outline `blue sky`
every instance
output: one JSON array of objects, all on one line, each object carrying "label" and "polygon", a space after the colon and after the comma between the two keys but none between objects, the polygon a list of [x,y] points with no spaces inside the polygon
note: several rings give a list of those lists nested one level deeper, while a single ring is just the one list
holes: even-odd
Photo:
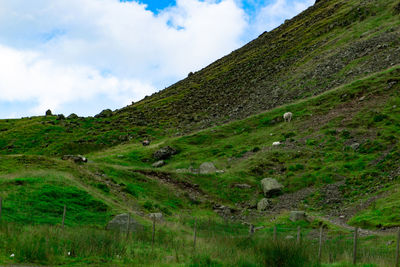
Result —
[{"label": "blue sky", "polygon": [[2,0],[0,6],[0,118],[15,118],[43,114],[49,107],[55,113],[69,114],[73,112],[83,116],[94,115],[106,108],[118,109],[166,87],[187,76],[189,72],[199,70],[221,57],[242,46],[263,32],[274,28],[313,4],[313,0],[124,0]]}]

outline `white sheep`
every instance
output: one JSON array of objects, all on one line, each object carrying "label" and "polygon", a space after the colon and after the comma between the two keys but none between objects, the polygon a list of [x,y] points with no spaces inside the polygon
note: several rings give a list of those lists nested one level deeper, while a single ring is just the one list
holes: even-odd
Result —
[{"label": "white sheep", "polygon": [[290,122],[292,118],[293,114],[290,112],[285,112],[287,113],[284,113],[283,117],[285,122],[288,121],[286,122]]}]

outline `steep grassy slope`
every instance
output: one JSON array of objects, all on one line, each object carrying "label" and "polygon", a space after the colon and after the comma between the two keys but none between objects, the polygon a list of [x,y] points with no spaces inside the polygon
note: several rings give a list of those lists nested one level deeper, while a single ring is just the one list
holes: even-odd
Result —
[{"label": "steep grassy slope", "polygon": [[394,8],[398,0],[380,1],[358,1],[324,0],[272,31],[262,35],[242,48],[219,60],[202,70],[191,75],[186,79],[136,104],[118,111],[119,116],[136,123],[140,121],[152,125],[174,126],[187,131],[241,118],[299,99],[320,93],[372,73],[400,63],[400,20]]},{"label": "steep grassy slope", "polygon": [[[274,109],[269,112],[183,137],[167,139],[148,147],[143,147],[139,144],[120,146],[105,152],[90,154],[89,157],[98,163],[129,166],[139,170],[148,169],[155,160],[152,155],[158,148],[169,145],[179,150],[179,154],[168,160],[167,165],[159,169],[167,173],[172,172],[171,179],[181,179],[199,185],[202,190],[216,200],[245,207],[262,197],[259,187],[259,181],[265,177],[274,177],[284,184],[286,193],[294,193],[304,188],[313,188],[311,193],[301,199],[293,200],[292,206],[280,208],[293,208],[299,205],[315,210],[331,209],[333,214],[346,213],[346,204],[352,204],[366,195],[369,198],[378,192],[397,184],[399,173],[400,148],[398,143],[400,130],[400,68],[396,67],[389,70],[355,82],[310,99]],[[218,168],[226,172],[213,175],[180,174],[185,170],[198,168],[200,164],[211,160]],[[379,225],[400,225],[400,220],[382,216]],[[324,184],[339,184],[334,188],[337,199],[332,202]],[[290,123],[282,123],[282,114],[288,110],[294,113],[294,121]],[[246,189],[234,188],[237,183],[249,183],[253,188]],[[274,141],[279,141],[283,144],[278,147],[271,146]],[[278,207],[282,199],[276,199]],[[349,211],[349,215],[355,215]]]},{"label": "steep grassy slope", "polygon": [[400,63],[400,23],[399,14],[396,10],[397,0],[380,1],[376,0],[324,0],[269,33],[265,33],[247,45],[172,86],[137,103],[117,111],[110,117],[57,120],[55,116],[30,118],[19,120],[0,120],[0,153],[7,154],[24,153],[60,155],[70,153],[85,153],[110,147],[118,144],[138,142],[146,138],[159,140],[162,136],[170,136],[246,117],[299,99],[318,94],[351,81]]}]

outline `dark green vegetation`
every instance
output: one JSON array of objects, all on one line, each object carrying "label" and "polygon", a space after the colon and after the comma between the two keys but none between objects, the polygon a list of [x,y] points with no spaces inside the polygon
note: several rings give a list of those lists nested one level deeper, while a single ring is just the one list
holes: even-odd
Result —
[{"label": "dark green vegetation", "polygon": [[[357,1],[321,0],[318,4],[270,33],[265,33],[249,44],[165,90],[129,107],[113,112],[107,110],[94,118],[51,116],[0,121],[0,197],[4,199],[0,224],[0,263],[32,263],[52,265],[85,265],[89,264],[211,266],[317,266],[316,257],[318,229],[321,223],[327,226],[327,240],[321,262],[329,266],[349,266],[352,243],[350,225],[374,230],[361,238],[359,260],[363,263],[373,263],[377,266],[393,265],[394,249],[392,228],[400,225],[400,200],[399,196],[400,154],[400,21],[398,13],[398,1]],[[104,228],[113,215],[128,212],[143,226],[143,230],[127,236],[108,232]],[[258,212],[254,207],[263,196],[259,181],[266,177],[274,178],[284,185],[283,194],[270,199],[271,205],[266,212]],[[165,146],[174,147],[178,153],[165,161],[165,166],[154,168],[154,152]],[[166,219],[157,227],[157,241],[152,249],[150,212],[162,212]],[[288,210],[305,210],[310,216],[308,221],[290,222]],[[89,163],[79,164],[58,159],[65,154],[83,154],[89,159]],[[205,162],[213,162],[220,172],[209,174],[198,174],[193,171]],[[289,235],[295,236],[298,225],[303,228],[303,246],[296,245],[294,240],[282,241]],[[265,227],[249,239],[245,222]],[[276,224],[279,229],[279,242],[271,242],[272,228]],[[64,205],[67,206],[66,229],[60,229]],[[294,113],[291,123],[283,122],[282,115],[288,111]],[[196,217],[197,247],[193,250],[194,217]],[[151,145],[143,147],[140,141],[151,138]]]}]

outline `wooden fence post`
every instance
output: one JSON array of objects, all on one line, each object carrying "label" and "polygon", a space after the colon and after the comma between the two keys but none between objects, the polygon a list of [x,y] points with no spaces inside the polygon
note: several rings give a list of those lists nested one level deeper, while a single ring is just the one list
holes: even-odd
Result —
[{"label": "wooden fence post", "polygon": [[277,229],[276,225],[274,225],[273,232],[273,241],[276,242],[277,240]]},{"label": "wooden fence post", "polygon": [[152,249],[153,251],[155,240],[155,233],[156,223],[156,219],[154,215],[153,217],[153,224],[152,239]]},{"label": "wooden fence post", "polygon": [[322,250],[322,241],[323,231],[323,227],[322,224],[320,228],[319,243],[318,257],[318,261],[319,263],[321,262]]},{"label": "wooden fence post", "polygon": [[1,222],[2,210],[2,197],[0,197],[0,220]]},{"label": "wooden fence post", "polygon": [[127,236],[129,236],[130,226],[130,214],[128,211],[127,218],[127,223],[126,228]]},{"label": "wooden fence post", "polygon": [[300,244],[301,238],[301,230],[300,226],[298,226],[297,231],[297,244]]},{"label": "wooden fence post", "polygon": [[66,205],[64,205],[63,215],[62,222],[62,227],[63,229],[65,224],[66,210]]},{"label": "wooden fence post", "polygon": [[399,257],[400,243],[400,228],[399,226],[397,233],[397,239],[396,254],[396,261],[395,266],[398,267],[399,267],[399,259],[400,261]]},{"label": "wooden fence post", "polygon": [[196,230],[197,232],[196,226],[197,228],[197,221],[195,216],[194,221],[194,234],[193,247],[195,251],[196,247],[196,242],[197,234]]},{"label": "wooden fence post", "polygon": [[354,233],[354,240],[353,255],[353,265],[356,265],[357,259],[357,245],[358,233],[358,229],[359,231],[358,227],[356,227]]}]

